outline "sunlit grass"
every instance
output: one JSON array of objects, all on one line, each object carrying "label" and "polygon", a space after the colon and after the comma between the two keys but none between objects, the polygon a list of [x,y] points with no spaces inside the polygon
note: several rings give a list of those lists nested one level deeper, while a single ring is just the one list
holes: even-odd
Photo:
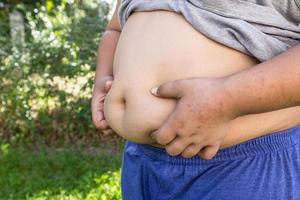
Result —
[{"label": "sunlit grass", "polygon": [[121,157],[119,153],[116,155],[102,151],[93,151],[93,153],[84,153],[83,150],[68,149],[54,150],[43,150],[35,151],[22,148],[15,148],[11,149],[8,145],[2,145],[0,156],[0,199],[15,199],[38,200],[46,199],[53,200],[94,200],[98,199],[109,200],[114,200],[121,199],[120,188],[120,173]]}]

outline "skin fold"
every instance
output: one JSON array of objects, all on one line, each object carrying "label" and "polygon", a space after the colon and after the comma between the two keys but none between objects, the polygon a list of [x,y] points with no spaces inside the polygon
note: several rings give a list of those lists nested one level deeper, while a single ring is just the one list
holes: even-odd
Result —
[{"label": "skin fold", "polygon": [[[155,11],[153,12],[137,12],[132,14],[125,25],[119,39],[114,58],[113,70],[114,80],[112,86],[104,100],[104,115],[110,127],[118,134],[126,139],[140,143],[150,144],[159,147],[165,147],[170,155],[177,155],[181,154],[185,157],[190,157],[196,154],[204,147],[209,147],[202,156],[210,160],[220,147],[225,148],[262,135],[291,127],[299,122],[299,107],[289,108],[253,114],[241,115],[237,109],[236,99],[228,94],[224,78],[253,67],[259,64],[257,60],[249,56],[211,40],[195,30],[184,19],[181,15],[166,11]],[[183,98],[179,98],[175,95],[167,95],[163,98],[153,96],[149,91],[154,87],[170,81],[189,79],[179,86],[173,86],[171,91],[178,92],[178,88],[184,87]],[[151,132],[156,133],[158,137],[151,138]],[[172,123],[167,119],[174,118]],[[198,113],[192,116],[191,112]],[[189,109],[188,104],[193,106]]]},{"label": "skin fold", "polygon": [[[93,96],[91,104],[92,110],[92,117],[94,124],[106,134],[116,133],[129,140],[147,144],[166,149],[171,156],[180,154],[185,157],[190,157],[198,153],[203,159],[211,159],[220,148],[224,148],[261,136],[289,128],[300,122],[299,91],[295,88],[299,83],[299,47],[293,48],[271,60],[260,64],[256,59],[224,46],[207,38],[195,30],[180,15],[165,11],[141,12],[134,13],[130,16],[122,31],[117,18],[117,11],[120,5],[119,0],[112,19],[108,24],[99,46]],[[154,94],[149,91],[156,87]]]}]

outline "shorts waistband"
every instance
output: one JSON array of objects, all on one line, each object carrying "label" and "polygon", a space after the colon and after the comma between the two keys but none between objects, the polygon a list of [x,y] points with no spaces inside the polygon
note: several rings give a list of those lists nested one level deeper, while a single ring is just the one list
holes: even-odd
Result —
[{"label": "shorts waistband", "polygon": [[229,147],[220,149],[216,155],[210,160],[205,160],[198,156],[195,156],[191,158],[185,158],[181,156],[172,156],[168,155],[165,149],[160,148],[156,147],[146,144],[139,144],[132,142],[128,141],[126,144],[125,149],[131,146],[134,146],[135,152],[141,155],[141,156],[145,156],[153,160],[159,160],[176,164],[189,165],[209,164],[219,162],[239,159],[254,156],[260,154],[264,154],[284,149],[291,147],[299,142],[300,134],[300,124],[287,129],[271,133],[270,134],[255,138],[249,140]]}]

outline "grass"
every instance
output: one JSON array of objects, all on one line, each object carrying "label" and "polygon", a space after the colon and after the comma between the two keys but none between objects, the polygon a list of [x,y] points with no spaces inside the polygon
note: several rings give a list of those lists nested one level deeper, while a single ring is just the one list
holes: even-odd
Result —
[{"label": "grass", "polygon": [[69,149],[44,149],[35,151],[20,147],[16,148],[11,148],[6,144],[1,146],[0,157],[0,199],[11,200],[19,199],[34,200],[112,200],[116,200],[121,199],[120,184],[119,185],[120,175],[121,157],[120,153],[111,153],[103,151],[99,151],[87,152],[82,150],[67,148]]}]

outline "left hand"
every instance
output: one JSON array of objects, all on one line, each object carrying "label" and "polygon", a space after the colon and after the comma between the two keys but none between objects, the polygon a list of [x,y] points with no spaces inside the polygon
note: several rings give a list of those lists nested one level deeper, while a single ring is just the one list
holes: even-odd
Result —
[{"label": "left hand", "polygon": [[108,124],[105,118],[103,108],[104,110],[104,101],[107,94],[111,88],[113,83],[113,76],[108,76],[110,75],[104,76],[99,76],[99,74],[97,78],[96,76],[94,83],[95,82],[94,86],[92,99],[91,103],[92,119],[96,127],[101,130],[104,135],[107,135],[114,134],[114,132]]},{"label": "left hand", "polygon": [[224,84],[225,78],[189,78],[191,79],[178,80],[167,82],[158,87],[151,90],[152,94],[158,97],[165,98],[174,98],[178,99],[175,109],[169,116],[168,118],[158,130],[154,131],[151,135],[159,144],[166,145],[166,149],[167,153],[173,156],[179,155],[188,158],[198,154],[200,156],[204,159],[212,159],[218,151],[222,142],[229,131],[230,127],[230,122],[234,119],[239,116],[239,110]]}]

